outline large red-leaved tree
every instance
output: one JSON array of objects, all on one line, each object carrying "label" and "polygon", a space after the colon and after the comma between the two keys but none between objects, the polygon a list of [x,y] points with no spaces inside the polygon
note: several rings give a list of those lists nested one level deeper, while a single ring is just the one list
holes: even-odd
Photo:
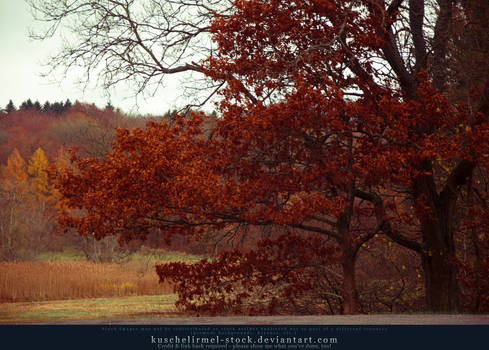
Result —
[{"label": "large red-leaved tree", "polygon": [[[206,13],[211,19],[202,31],[188,33],[188,40],[203,32],[210,33],[215,47],[202,62],[179,67],[203,73],[220,88],[219,118],[210,125],[200,114],[178,119],[174,125],[152,123],[145,129],[119,130],[112,152],[103,160],[73,157],[77,169],[57,172],[58,186],[68,205],[83,209],[83,216],[61,216],[61,223],[97,237],[120,233],[122,240],[155,231],[203,236],[209,230],[234,232],[248,226],[280,228],[289,238],[259,242],[255,253],[238,253],[192,267],[174,263],[157,268],[161,278],[174,278],[183,305],[190,309],[210,311],[258,312],[254,304],[247,311],[234,307],[248,297],[262,299],[271,313],[277,305],[277,299],[256,291],[258,287],[282,281],[281,294],[292,301],[325,284],[304,283],[326,275],[317,265],[341,264],[341,287],[335,298],[342,313],[358,313],[355,273],[356,257],[363,244],[380,232],[402,246],[418,253],[422,261],[427,307],[433,311],[456,311],[459,306],[459,291],[456,234],[470,226],[459,221],[468,212],[464,194],[470,186],[474,172],[487,156],[489,104],[488,21],[489,4],[481,0],[440,0],[436,2],[416,0],[268,1],[242,0]],[[291,250],[290,245],[280,242],[295,242],[305,248],[313,244],[330,247],[319,253],[301,249],[295,255],[277,251],[266,256],[272,245]],[[140,36],[127,47],[145,51],[155,65],[156,58]],[[123,6],[117,20],[132,23],[129,2]],[[242,283],[239,291],[229,287],[233,281]],[[307,264],[303,258],[311,253],[313,264]],[[159,66],[162,74],[178,73]],[[190,278],[196,289],[185,288]],[[136,36],[138,26],[131,29]]]}]

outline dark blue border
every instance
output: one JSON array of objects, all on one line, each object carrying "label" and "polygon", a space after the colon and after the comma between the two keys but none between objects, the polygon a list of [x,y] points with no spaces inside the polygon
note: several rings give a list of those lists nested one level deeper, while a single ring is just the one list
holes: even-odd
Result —
[{"label": "dark blue border", "polygon": [[374,325],[321,325],[315,326],[293,325],[289,326],[277,325],[264,326],[246,325],[114,325],[0,325],[1,349],[28,349],[32,350],[45,349],[121,349],[155,350],[166,349],[309,349],[331,350],[356,349],[432,349],[489,349],[489,325],[426,326]]}]

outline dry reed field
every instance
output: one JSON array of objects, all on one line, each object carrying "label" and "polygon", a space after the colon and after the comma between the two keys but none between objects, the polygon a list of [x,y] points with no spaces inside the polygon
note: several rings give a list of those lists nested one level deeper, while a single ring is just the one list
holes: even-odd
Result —
[{"label": "dry reed field", "polygon": [[96,263],[85,261],[36,261],[32,262],[0,262],[0,302],[12,302],[58,300],[105,297],[116,297],[138,295],[154,295],[172,293],[174,289],[168,284],[160,284],[154,269],[154,262],[134,261],[120,264],[112,263]]}]

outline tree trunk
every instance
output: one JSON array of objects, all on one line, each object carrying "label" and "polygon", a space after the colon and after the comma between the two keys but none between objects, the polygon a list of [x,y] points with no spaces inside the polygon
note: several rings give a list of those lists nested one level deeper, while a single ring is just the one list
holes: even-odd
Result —
[{"label": "tree trunk", "polygon": [[352,315],[358,313],[358,295],[356,286],[355,271],[356,254],[353,252],[346,251],[348,252],[344,252],[342,265],[343,271],[343,285],[342,289],[343,305],[343,315]]},{"label": "tree trunk", "polygon": [[454,185],[437,194],[432,175],[424,175],[419,178],[415,187],[415,198],[424,202],[430,209],[420,209],[421,230],[423,239],[424,250],[422,254],[422,265],[424,272],[426,303],[429,310],[435,312],[457,312],[459,291],[457,279],[457,268],[454,263],[456,259],[454,239],[453,237],[457,195]]},{"label": "tree trunk", "polygon": [[359,247],[358,243],[354,243],[355,240],[350,229],[350,225],[353,213],[353,205],[355,198],[355,182],[350,183],[349,204],[344,211],[339,217],[337,224],[337,229],[341,239],[338,240],[338,243],[341,248],[342,254],[342,262],[343,278],[342,293],[343,301],[342,314],[349,315],[358,314],[358,295],[356,287],[355,268],[357,254]]},{"label": "tree trunk", "polygon": [[349,217],[343,214],[340,219],[340,224],[339,226],[343,239],[338,242],[341,248],[342,254],[342,262],[343,282],[341,291],[342,295],[342,314],[348,315],[358,314],[358,295],[356,285],[355,271],[356,257],[358,249],[355,245],[352,245],[352,238],[348,229],[349,225]]},{"label": "tree trunk", "polygon": [[[457,279],[457,269],[454,263],[455,254],[452,243],[447,245],[445,240],[438,240],[442,236],[436,233],[436,227],[434,231],[425,228],[423,234],[426,239],[426,244],[427,252],[422,255],[422,264],[424,272],[425,291],[427,306],[430,311],[437,312],[458,312],[458,299],[459,291]],[[450,241],[454,237],[445,237]]]}]

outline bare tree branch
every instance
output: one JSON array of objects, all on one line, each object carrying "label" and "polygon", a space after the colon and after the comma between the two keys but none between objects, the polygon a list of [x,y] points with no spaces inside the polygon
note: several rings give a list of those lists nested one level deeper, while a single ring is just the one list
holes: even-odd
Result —
[{"label": "bare tree branch", "polygon": [[[149,88],[156,89],[164,84],[164,77],[168,75],[196,72],[205,78],[201,64],[202,60],[208,57],[212,49],[209,30],[210,22],[215,12],[224,13],[229,9],[230,1],[206,0],[167,0],[163,1],[145,0],[102,0],[98,1],[80,0],[28,0],[35,18],[50,25],[45,31],[30,34],[34,39],[43,40],[59,35],[66,35],[63,48],[50,59],[47,65],[49,69],[46,75],[59,72],[65,77],[74,68],[82,68],[85,72],[82,82],[87,86],[92,77],[96,75],[97,83],[107,89],[123,82],[130,85],[137,94],[141,94]],[[202,99],[207,100],[214,92],[209,89]]]}]

